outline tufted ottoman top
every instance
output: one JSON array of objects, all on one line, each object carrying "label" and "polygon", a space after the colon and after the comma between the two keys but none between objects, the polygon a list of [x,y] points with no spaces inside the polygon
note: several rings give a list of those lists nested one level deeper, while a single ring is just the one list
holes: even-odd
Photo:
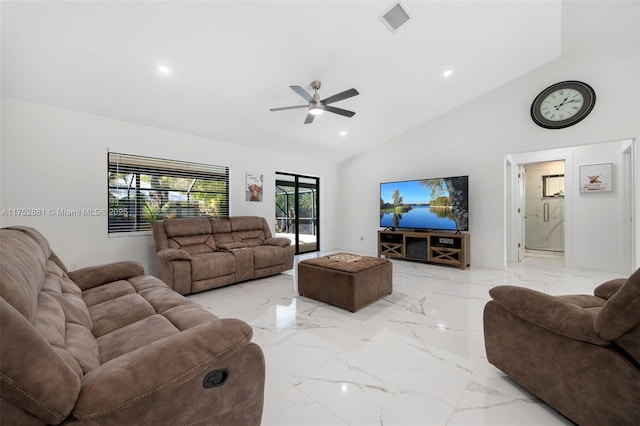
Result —
[{"label": "tufted ottoman top", "polygon": [[303,260],[299,263],[349,273],[357,273],[389,262],[389,260],[384,258],[361,256],[356,256],[360,259],[353,261],[349,261],[337,260],[343,257],[348,258],[355,255],[351,255],[344,253],[340,253],[322,257]]}]

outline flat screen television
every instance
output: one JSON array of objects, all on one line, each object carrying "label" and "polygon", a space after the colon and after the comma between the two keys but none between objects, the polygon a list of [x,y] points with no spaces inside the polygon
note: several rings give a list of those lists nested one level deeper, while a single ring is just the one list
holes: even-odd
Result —
[{"label": "flat screen television", "polygon": [[380,227],[396,229],[468,231],[468,176],[434,178],[393,182],[385,182],[380,184]]}]

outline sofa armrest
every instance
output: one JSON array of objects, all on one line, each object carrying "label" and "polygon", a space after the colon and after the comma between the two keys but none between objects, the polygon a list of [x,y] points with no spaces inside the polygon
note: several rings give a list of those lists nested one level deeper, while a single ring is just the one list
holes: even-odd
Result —
[{"label": "sofa armrest", "polygon": [[157,255],[159,259],[166,262],[176,260],[191,260],[191,255],[184,250],[172,248],[166,248],[168,249],[163,249],[157,252]]},{"label": "sofa armrest", "polygon": [[622,286],[628,279],[622,278],[617,279],[613,279],[605,282],[596,287],[594,291],[594,295],[602,298],[607,300],[615,294]]},{"label": "sofa armrest", "polygon": [[267,239],[264,242],[265,245],[270,245],[284,247],[291,245],[291,240],[287,238],[281,237],[275,237]]},{"label": "sofa armrest", "polygon": [[[76,419],[89,421],[100,417],[96,424],[111,424],[124,412],[145,413],[145,424],[167,424],[168,418],[162,418],[163,412],[160,406],[172,401],[174,413],[184,409],[191,396],[179,391],[186,382],[197,382],[197,388],[202,389],[202,382],[209,369],[221,359],[241,349],[249,344],[252,336],[252,329],[248,324],[236,319],[222,319],[202,324],[150,344],[112,360],[89,372],[82,380],[82,390],[73,412]],[[230,370],[230,374],[239,373]],[[212,407],[205,407],[209,412]]]},{"label": "sofa armrest", "polygon": [[557,334],[577,340],[600,345],[608,345],[609,341],[601,339],[595,331],[593,325],[597,312],[586,309],[554,296],[526,288],[514,286],[499,286],[491,289],[489,293],[496,302],[515,315],[538,326]]},{"label": "sofa armrest", "polygon": [[101,265],[98,265],[80,269],[73,271],[68,274],[69,278],[73,281],[83,290],[85,290],[115,281],[127,279],[136,276],[144,275],[144,269],[141,263],[132,261],[124,261]]}]

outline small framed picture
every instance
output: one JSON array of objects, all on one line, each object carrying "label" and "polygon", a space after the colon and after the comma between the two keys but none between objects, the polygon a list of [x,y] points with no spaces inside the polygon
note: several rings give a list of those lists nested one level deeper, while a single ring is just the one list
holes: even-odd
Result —
[{"label": "small framed picture", "polygon": [[255,202],[263,202],[263,175],[254,173],[247,173],[246,178],[246,201]]},{"label": "small framed picture", "polygon": [[612,192],[612,163],[602,163],[604,164],[584,165],[580,165],[580,192],[584,193],[595,192]]}]

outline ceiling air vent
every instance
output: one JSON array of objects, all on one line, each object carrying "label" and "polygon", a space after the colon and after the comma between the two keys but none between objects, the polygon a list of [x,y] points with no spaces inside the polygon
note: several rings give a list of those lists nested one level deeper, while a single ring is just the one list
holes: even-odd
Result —
[{"label": "ceiling air vent", "polygon": [[380,20],[388,27],[391,32],[394,32],[411,18],[405,6],[398,2],[390,8],[390,9],[380,16]]}]

